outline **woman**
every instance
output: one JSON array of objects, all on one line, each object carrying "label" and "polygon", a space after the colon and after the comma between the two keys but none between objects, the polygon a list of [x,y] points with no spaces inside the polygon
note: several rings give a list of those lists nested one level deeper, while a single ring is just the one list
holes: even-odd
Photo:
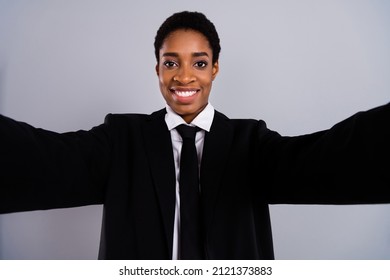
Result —
[{"label": "woman", "polygon": [[[385,203],[390,201],[390,180],[388,159],[390,155],[390,133],[389,129],[390,107],[386,105],[355,115],[327,130],[297,137],[283,137],[267,128],[264,121],[230,119],[214,109],[208,101],[213,82],[219,71],[219,38],[214,26],[203,14],[196,12],[181,12],[171,16],[160,27],[155,38],[156,70],[162,95],[167,104],[166,108],[148,115],[135,114],[107,115],[105,123],[90,130],[61,134],[34,128],[26,124],[0,116],[0,146],[2,171],[0,181],[0,213],[69,207],[104,203],[104,212],[100,252],[100,258],[111,259],[270,259],[274,258],[268,207],[269,203],[319,203],[328,204]],[[183,249],[183,221],[187,219],[181,191],[180,164],[182,140],[177,128],[182,124],[199,128],[195,140],[200,168],[198,189],[200,198],[198,211],[194,215],[199,218],[199,228],[189,230],[196,242],[190,250],[197,251],[188,255]]]}]

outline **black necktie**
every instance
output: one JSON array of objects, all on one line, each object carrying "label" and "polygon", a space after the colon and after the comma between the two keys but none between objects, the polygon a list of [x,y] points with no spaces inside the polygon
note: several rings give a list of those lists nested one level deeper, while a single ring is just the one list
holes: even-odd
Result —
[{"label": "black necktie", "polygon": [[198,160],[195,143],[195,136],[199,128],[195,127],[191,127],[183,124],[176,128],[183,140],[180,164],[180,177],[179,181],[180,191],[180,259],[203,259],[203,244],[201,236],[200,204]]}]

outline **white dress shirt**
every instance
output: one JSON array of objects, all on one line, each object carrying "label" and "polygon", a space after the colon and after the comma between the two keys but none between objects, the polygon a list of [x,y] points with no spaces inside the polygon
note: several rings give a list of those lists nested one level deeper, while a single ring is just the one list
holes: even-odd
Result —
[{"label": "white dress shirt", "polygon": [[[167,105],[166,106],[167,113],[165,117],[165,121],[170,132],[171,136],[176,176],[176,195],[174,224],[173,237],[172,259],[176,260],[180,258],[179,252],[180,236],[180,197],[179,180],[180,160],[180,156],[182,144],[182,139],[179,133],[177,132],[176,127],[181,124],[187,124],[184,120]],[[196,135],[195,142],[198,156],[199,170],[202,156],[205,134],[206,131],[209,132],[214,116],[214,107],[209,103],[204,109],[189,125],[192,126],[196,126],[202,129]]]}]

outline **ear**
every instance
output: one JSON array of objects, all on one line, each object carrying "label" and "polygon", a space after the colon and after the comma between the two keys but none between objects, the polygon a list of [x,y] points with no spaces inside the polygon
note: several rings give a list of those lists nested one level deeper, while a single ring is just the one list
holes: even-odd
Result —
[{"label": "ear", "polygon": [[157,63],[155,67],[155,70],[158,77],[159,75],[159,64]]},{"label": "ear", "polygon": [[214,80],[219,72],[219,61],[217,61],[213,64],[212,75],[212,80]]}]

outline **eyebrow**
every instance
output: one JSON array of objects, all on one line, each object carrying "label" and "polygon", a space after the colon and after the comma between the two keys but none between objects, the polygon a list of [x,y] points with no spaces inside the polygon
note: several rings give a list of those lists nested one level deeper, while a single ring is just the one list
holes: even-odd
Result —
[{"label": "eyebrow", "polygon": [[[196,52],[191,55],[194,57],[198,57],[205,56],[209,57],[208,53],[206,52]],[[175,52],[168,52],[161,55],[164,57],[168,56],[175,57],[179,57],[179,54]]]}]

